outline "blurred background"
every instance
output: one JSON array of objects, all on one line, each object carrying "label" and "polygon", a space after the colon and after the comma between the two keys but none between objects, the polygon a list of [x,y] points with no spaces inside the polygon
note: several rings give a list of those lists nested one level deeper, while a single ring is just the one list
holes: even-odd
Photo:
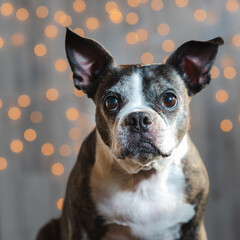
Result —
[{"label": "blurred background", "polygon": [[67,180],[74,163],[82,141],[94,127],[94,105],[83,93],[73,88],[71,71],[66,60],[64,45],[65,35],[65,27],[68,26],[81,35],[93,38],[102,43],[112,54],[119,64],[132,63],[154,63],[164,62],[169,54],[181,44],[192,39],[205,41],[220,35],[225,41],[225,45],[220,47],[216,62],[211,72],[212,80],[210,86],[194,97],[191,104],[192,119],[190,133],[201,154],[209,173],[211,188],[205,219],[206,228],[210,240],[238,240],[240,235],[240,192],[239,188],[240,178],[240,83],[239,79],[240,47],[240,8],[238,0],[168,0],[116,0],[112,1],[76,0],[16,0],[0,0],[0,180],[0,240],[34,240],[40,227],[51,218],[60,216]]}]

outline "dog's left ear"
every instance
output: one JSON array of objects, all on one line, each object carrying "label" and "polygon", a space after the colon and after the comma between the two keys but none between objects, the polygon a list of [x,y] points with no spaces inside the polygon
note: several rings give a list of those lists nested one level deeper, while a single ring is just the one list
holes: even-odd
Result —
[{"label": "dog's left ear", "polygon": [[112,57],[102,45],[95,41],[90,39],[84,38],[78,35],[72,31],[68,28],[67,28],[65,44],[67,56],[69,63],[73,73],[73,78],[75,87],[80,90],[86,93],[89,97],[93,97],[102,74],[107,68],[113,65],[114,61]]},{"label": "dog's left ear", "polygon": [[188,88],[188,92],[190,96],[195,94],[198,92],[208,84],[209,84],[211,79],[210,75],[210,71],[213,64],[218,50],[218,46],[224,44],[223,38],[219,37],[205,42],[197,41],[191,41],[187,42],[182,45],[170,55],[166,63],[174,67],[178,72],[184,80]]}]

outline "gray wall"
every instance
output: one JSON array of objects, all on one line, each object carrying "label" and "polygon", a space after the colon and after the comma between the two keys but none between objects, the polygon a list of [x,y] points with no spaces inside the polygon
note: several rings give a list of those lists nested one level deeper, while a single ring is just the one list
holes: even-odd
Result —
[{"label": "gray wall", "polygon": [[[85,31],[85,35],[101,42],[112,54],[118,63],[136,63],[141,62],[141,55],[145,52],[152,52],[155,62],[162,62],[165,56],[170,54],[163,51],[162,46],[163,40],[172,39],[177,47],[184,42],[191,39],[206,40],[219,36],[224,37],[225,45],[220,50],[215,66],[219,67],[220,73],[218,79],[213,79],[209,87],[194,97],[191,104],[192,116],[190,133],[203,158],[209,173],[211,184],[211,188],[206,215],[206,227],[210,239],[227,240],[239,240],[240,230],[239,226],[240,208],[239,176],[240,164],[239,142],[240,86],[239,76],[240,48],[232,45],[232,38],[234,34],[240,33],[240,8],[233,12],[228,11],[225,6],[226,1],[209,0],[199,1],[191,0],[185,8],[176,7],[175,1],[164,1],[164,8],[160,11],[153,11],[150,0],[134,8],[130,7],[126,0],[116,1],[123,16],[122,22],[118,24],[112,23],[105,9],[106,1],[85,0],[86,8],[84,12],[80,13],[75,12],[72,7],[73,0],[69,1],[58,0],[46,1],[27,0],[9,1],[13,6],[13,13],[9,16],[4,16],[1,12],[4,1],[0,0],[0,37],[4,40],[4,44],[0,51],[0,99],[2,103],[0,110],[0,157],[6,159],[8,165],[6,169],[0,171],[0,240],[33,240],[41,225],[51,218],[59,216],[60,212],[56,205],[57,200],[64,196],[67,179],[75,160],[79,146],[94,124],[94,106],[85,96],[81,98],[77,97],[73,94],[73,87],[70,77],[70,68],[63,72],[56,71],[54,67],[55,61],[60,58],[66,59],[64,49],[65,28],[54,20],[55,11],[62,10],[72,17],[71,28],[81,27]],[[135,31],[144,27],[148,32],[148,40],[132,45],[126,44],[125,37],[128,32]],[[85,23],[88,18],[94,16],[100,20],[100,27],[94,31],[88,30]],[[44,28],[50,24],[55,25],[58,30],[57,36],[51,40],[44,35]],[[14,138],[23,141],[23,150],[19,153],[13,153],[9,147]],[[228,101],[224,103],[216,102],[215,95],[220,88],[226,90],[229,95]],[[11,42],[12,35],[18,32],[25,36],[25,42],[19,47],[14,46]],[[71,107],[77,108],[80,115],[75,121],[69,121],[66,117],[66,110]],[[51,156],[44,156],[41,152],[41,146],[47,142],[51,142],[55,150]],[[15,13],[18,8],[26,8],[30,14],[26,21],[18,21]],[[47,53],[42,57],[37,57],[33,51],[35,44],[43,43],[47,49]],[[39,5],[44,5],[49,9],[48,17],[41,19],[37,17],[35,11]],[[230,80],[224,77],[224,68],[229,65],[233,66],[237,72],[236,77]],[[46,99],[46,91],[50,88],[56,88],[59,93],[59,98],[52,102]],[[220,128],[220,124],[223,119],[231,119],[234,128],[229,132],[223,132]],[[207,19],[202,22],[196,21],[193,16],[196,9],[204,9],[207,13]],[[17,120],[11,120],[8,116],[8,112],[11,107],[18,107],[21,111],[21,117]],[[168,23],[171,32],[166,36],[160,36],[157,31],[159,23]],[[18,105],[18,97],[24,94],[28,95],[32,101],[26,109]],[[129,25],[124,18],[130,12],[138,13],[139,19],[137,24]],[[37,134],[37,138],[31,142],[26,141],[24,137],[25,129],[33,128]],[[51,168],[54,163],[61,163],[65,170],[61,176],[52,175]],[[76,140],[70,138],[68,132],[73,126],[81,129],[81,137]],[[68,157],[63,157],[59,152],[59,148],[64,144],[68,144],[73,151]],[[42,122],[34,123],[30,120],[30,116],[33,111],[40,111],[42,115]]]}]

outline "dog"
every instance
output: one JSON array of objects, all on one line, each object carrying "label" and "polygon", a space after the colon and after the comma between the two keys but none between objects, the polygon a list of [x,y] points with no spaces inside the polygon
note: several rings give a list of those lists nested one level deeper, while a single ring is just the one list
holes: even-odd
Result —
[{"label": "dog", "polygon": [[51,221],[40,230],[37,240],[129,240],[207,240],[204,224],[204,213],[209,191],[209,182],[207,172],[198,152],[191,140],[188,133],[190,119],[189,104],[193,96],[210,83],[210,71],[219,48],[224,42],[221,36],[205,42],[199,41],[188,41],[175,50],[168,58],[165,64],[149,64],[117,65],[110,53],[96,41],[82,37],[67,28],[66,37],[66,51],[68,60],[73,73],[73,78],[75,87],[82,90],[96,104],[96,127],[84,141],[75,164],[69,178],[62,214],[60,218]]}]

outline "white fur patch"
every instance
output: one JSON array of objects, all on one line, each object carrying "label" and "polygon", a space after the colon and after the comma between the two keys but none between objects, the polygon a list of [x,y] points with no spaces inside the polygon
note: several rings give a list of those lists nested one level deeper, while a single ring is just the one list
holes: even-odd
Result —
[{"label": "white fur patch", "polygon": [[[130,175],[118,176],[116,171],[113,171],[115,160],[109,149],[102,141],[98,134],[97,141],[96,161],[91,176],[91,186],[93,199],[100,214],[104,217],[108,224],[116,224],[119,226],[129,226],[133,238],[138,238],[146,240],[174,240],[179,238],[179,231],[182,223],[188,222],[195,215],[194,206],[184,202],[185,178],[181,163],[182,158],[188,150],[187,137],[186,135],[179,146],[175,149],[170,157],[162,159],[162,158],[155,162],[154,168],[157,168],[157,173],[148,178],[142,178],[134,189],[129,188],[130,184],[126,182]],[[115,239],[113,235],[108,239]],[[124,237],[124,227],[122,233]],[[126,189],[125,185],[129,186]]]}]

